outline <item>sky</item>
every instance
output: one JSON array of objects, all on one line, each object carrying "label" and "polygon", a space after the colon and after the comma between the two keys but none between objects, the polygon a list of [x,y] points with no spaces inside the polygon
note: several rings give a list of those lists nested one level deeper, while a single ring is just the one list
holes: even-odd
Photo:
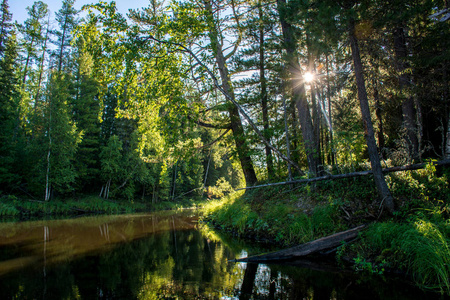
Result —
[{"label": "sky", "polygon": [[[16,21],[21,24],[28,18],[26,7],[31,7],[35,0],[8,0],[10,11],[13,15],[12,17],[13,21]],[[148,6],[149,0],[115,0],[118,11],[124,15],[128,12],[128,9],[133,9],[140,8]],[[51,18],[55,18],[54,17],[55,12],[61,8],[62,4],[62,0],[41,0],[48,5],[49,9],[51,12]],[[80,10],[83,5],[99,2],[98,0],[76,0],[74,5],[76,9]],[[106,2],[112,2],[107,0],[102,0]]]}]

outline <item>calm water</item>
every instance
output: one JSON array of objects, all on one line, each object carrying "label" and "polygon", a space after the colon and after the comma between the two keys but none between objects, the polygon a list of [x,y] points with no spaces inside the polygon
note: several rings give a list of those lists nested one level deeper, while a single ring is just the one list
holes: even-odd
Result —
[{"label": "calm water", "polygon": [[0,299],[444,299],[437,295],[424,293],[407,284],[378,277],[370,278],[330,266],[304,261],[282,265],[236,264],[228,260],[264,251],[226,237],[220,237],[217,233],[198,225],[195,213],[191,212],[166,213],[117,216],[87,217],[66,220],[0,223]]}]

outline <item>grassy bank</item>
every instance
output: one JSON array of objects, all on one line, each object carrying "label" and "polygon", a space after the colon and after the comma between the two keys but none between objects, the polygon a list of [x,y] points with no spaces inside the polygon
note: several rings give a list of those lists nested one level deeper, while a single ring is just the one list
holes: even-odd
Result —
[{"label": "grassy bank", "polygon": [[422,288],[450,294],[450,220],[449,169],[443,169],[437,172],[434,167],[430,166],[423,170],[403,172],[387,176],[388,183],[395,197],[397,212],[393,215],[387,215],[380,207],[372,179],[368,177],[318,183],[313,186],[302,186],[291,189],[287,186],[273,187],[234,193],[219,200],[209,202],[204,209],[204,218],[218,227],[238,235],[262,241],[274,242],[281,246],[289,246],[309,241],[362,224],[369,224],[368,229],[363,232],[359,240],[350,244],[343,244],[335,253],[336,260],[341,263],[349,262],[356,271],[377,274],[400,271]]},{"label": "grassy bank", "polygon": [[174,202],[165,201],[153,204],[149,203],[114,200],[108,200],[95,196],[86,196],[76,199],[56,199],[48,201],[42,201],[23,199],[18,198],[14,196],[3,196],[0,200],[0,218],[7,220],[13,218],[26,219],[34,217],[63,216],[70,216],[82,214],[120,214],[127,213],[173,209],[185,207],[197,206],[196,202],[188,200],[174,203]]}]

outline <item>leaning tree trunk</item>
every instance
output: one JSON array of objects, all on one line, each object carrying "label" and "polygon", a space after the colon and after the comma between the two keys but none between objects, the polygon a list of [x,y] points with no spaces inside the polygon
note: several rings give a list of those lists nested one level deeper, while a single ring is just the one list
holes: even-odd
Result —
[{"label": "leaning tree trunk", "polygon": [[[231,102],[228,106],[228,111],[230,119],[231,127],[239,158],[247,186],[253,186],[257,181],[256,173],[254,169],[252,160],[250,156],[250,149],[246,140],[243,127],[238,108],[233,104]],[[226,63],[226,59],[223,53],[222,46],[219,41],[219,34],[215,28],[215,24],[211,24],[210,36],[211,44],[214,46],[213,49],[216,61],[218,66],[222,84],[222,87],[225,93],[234,101],[235,97],[233,89],[231,85],[231,81]],[[211,19],[213,18],[213,10],[209,1],[205,1],[205,6],[207,11],[210,15]]]},{"label": "leaning tree trunk", "polygon": [[366,142],[368,147],[369,156],[376,186],[382,202],[386,208],[391,214],[394,210],[394,201],[386,182],[382,170],[380,160],[374,135],[374,131],[371,117],[363,72],[362,62],[361,60],[358,41],[354,31],[355,27],[355,20],[350,21],[349,35],[355,75],[357,86],[358,94],[365,133]]}]

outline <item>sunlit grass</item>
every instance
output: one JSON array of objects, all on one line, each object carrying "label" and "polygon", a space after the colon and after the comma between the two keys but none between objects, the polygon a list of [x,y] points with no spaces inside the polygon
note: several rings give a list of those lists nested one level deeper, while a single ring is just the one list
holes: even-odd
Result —
[{"label": "sunlit grass", "polygon": [[394,215],[381,214],[380,205],[372,177],[352,178],[301,186],[290,192],[286,187],[272,187],[247,191],[244,195],[232,194],[228,197],[208,202],[204,207],[204,216],[216,226],[241,236],[255,238],[285,246],[303,243],[315,239],[365,223],[378,222],[371,226],[360,240],[346,247],[340,254],[351,258],[358,258],[382,273],[386,269],[403,270],[421,287],[450,293],[450,254],[449,250],[450,228],[449,170],[444,169],[439,172],[431,165],[422,170],[392,173],[386,177],[396,200],[397,210]]},{"label": "sunlit grass", "polygon": [[216,199],[210,200],[204,203],[201,210],[204,216],[208,216],[216,212],[225,206],[228,206],[232,204],[245,193],[242,189],[241,191],[233,192],[219,199]]},{"label": "sunlit grass", "polygon": [[450,238],[448,235],[449,225],[447,221],[443,220],[436,223],[421,219],[417,219],[406,223],[399,223],[387,222],[374,224],[365,232],[363,240],[359,247],[359,252],[366,256],[375,255],[374,261],[387,260],[392,268],[399,269],[406,271],[417,284],[423,288],[439,290],[444,293],[450,293],[450,251],[449,246]]}]

